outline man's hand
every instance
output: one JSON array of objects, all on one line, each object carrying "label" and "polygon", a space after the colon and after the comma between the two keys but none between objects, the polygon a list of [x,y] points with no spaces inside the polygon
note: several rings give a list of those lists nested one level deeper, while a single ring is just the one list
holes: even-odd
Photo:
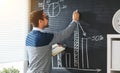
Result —
[{"label": "man's hand", "polygon": [[74,11],[72,17],[73,21],[79,21],[80,17],[80,13],[78,11]]}]

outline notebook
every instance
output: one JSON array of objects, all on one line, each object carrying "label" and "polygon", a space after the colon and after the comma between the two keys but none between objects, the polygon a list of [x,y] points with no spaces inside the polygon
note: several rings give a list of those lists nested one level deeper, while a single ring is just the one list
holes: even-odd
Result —
[{"label": "notebook", "polygon": [[61,45],[56,44],[52,45],[52,56],[55,56],[65,50],[65,49],[66,48]]}]

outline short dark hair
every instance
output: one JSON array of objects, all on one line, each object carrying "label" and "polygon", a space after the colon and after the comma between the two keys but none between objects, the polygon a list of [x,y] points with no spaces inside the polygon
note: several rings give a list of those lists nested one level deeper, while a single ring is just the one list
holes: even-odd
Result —
[{"label": "short dark hair", "polygon": [[43,15],[43,10],[34,10],[36,11],[32,11],[30,14],[30,23],[33,25],[31,26],[38,27],[38,25],[39,19],[43,20],[44,16]]}]

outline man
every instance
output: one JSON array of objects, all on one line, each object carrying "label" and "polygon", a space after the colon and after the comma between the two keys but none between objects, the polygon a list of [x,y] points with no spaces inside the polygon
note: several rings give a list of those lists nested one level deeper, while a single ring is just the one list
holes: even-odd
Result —
[{"label": "man", "polygon": [[35,11],[31,12],[30,19],[30,21],[33,27],[32,31],[27,35],[26,42],[27,49],[29,61],[29,66],[27,72],[28,73],[51,73],[51,63],[52,49],[51,49],[53,44],[57,43],[63,40],[68,37],[72,34],[74,30],[77,25],[77,22],[79,19],[80,14],[78,12],[74,11],[72,17],[72,21],[68,27],[64,30],[60,32],[52,33],[48,33],[44,31],[44,28],[48,27],[48,17],[43,10],[38,10],[40,11]]}]

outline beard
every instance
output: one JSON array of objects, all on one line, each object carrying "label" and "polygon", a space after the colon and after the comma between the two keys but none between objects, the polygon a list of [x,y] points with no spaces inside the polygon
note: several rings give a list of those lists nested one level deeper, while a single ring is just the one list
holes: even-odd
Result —
[{"label": "beard", "polygon": [[50,27],[49,26],[48,23],[45,27],[46,28]]}]

